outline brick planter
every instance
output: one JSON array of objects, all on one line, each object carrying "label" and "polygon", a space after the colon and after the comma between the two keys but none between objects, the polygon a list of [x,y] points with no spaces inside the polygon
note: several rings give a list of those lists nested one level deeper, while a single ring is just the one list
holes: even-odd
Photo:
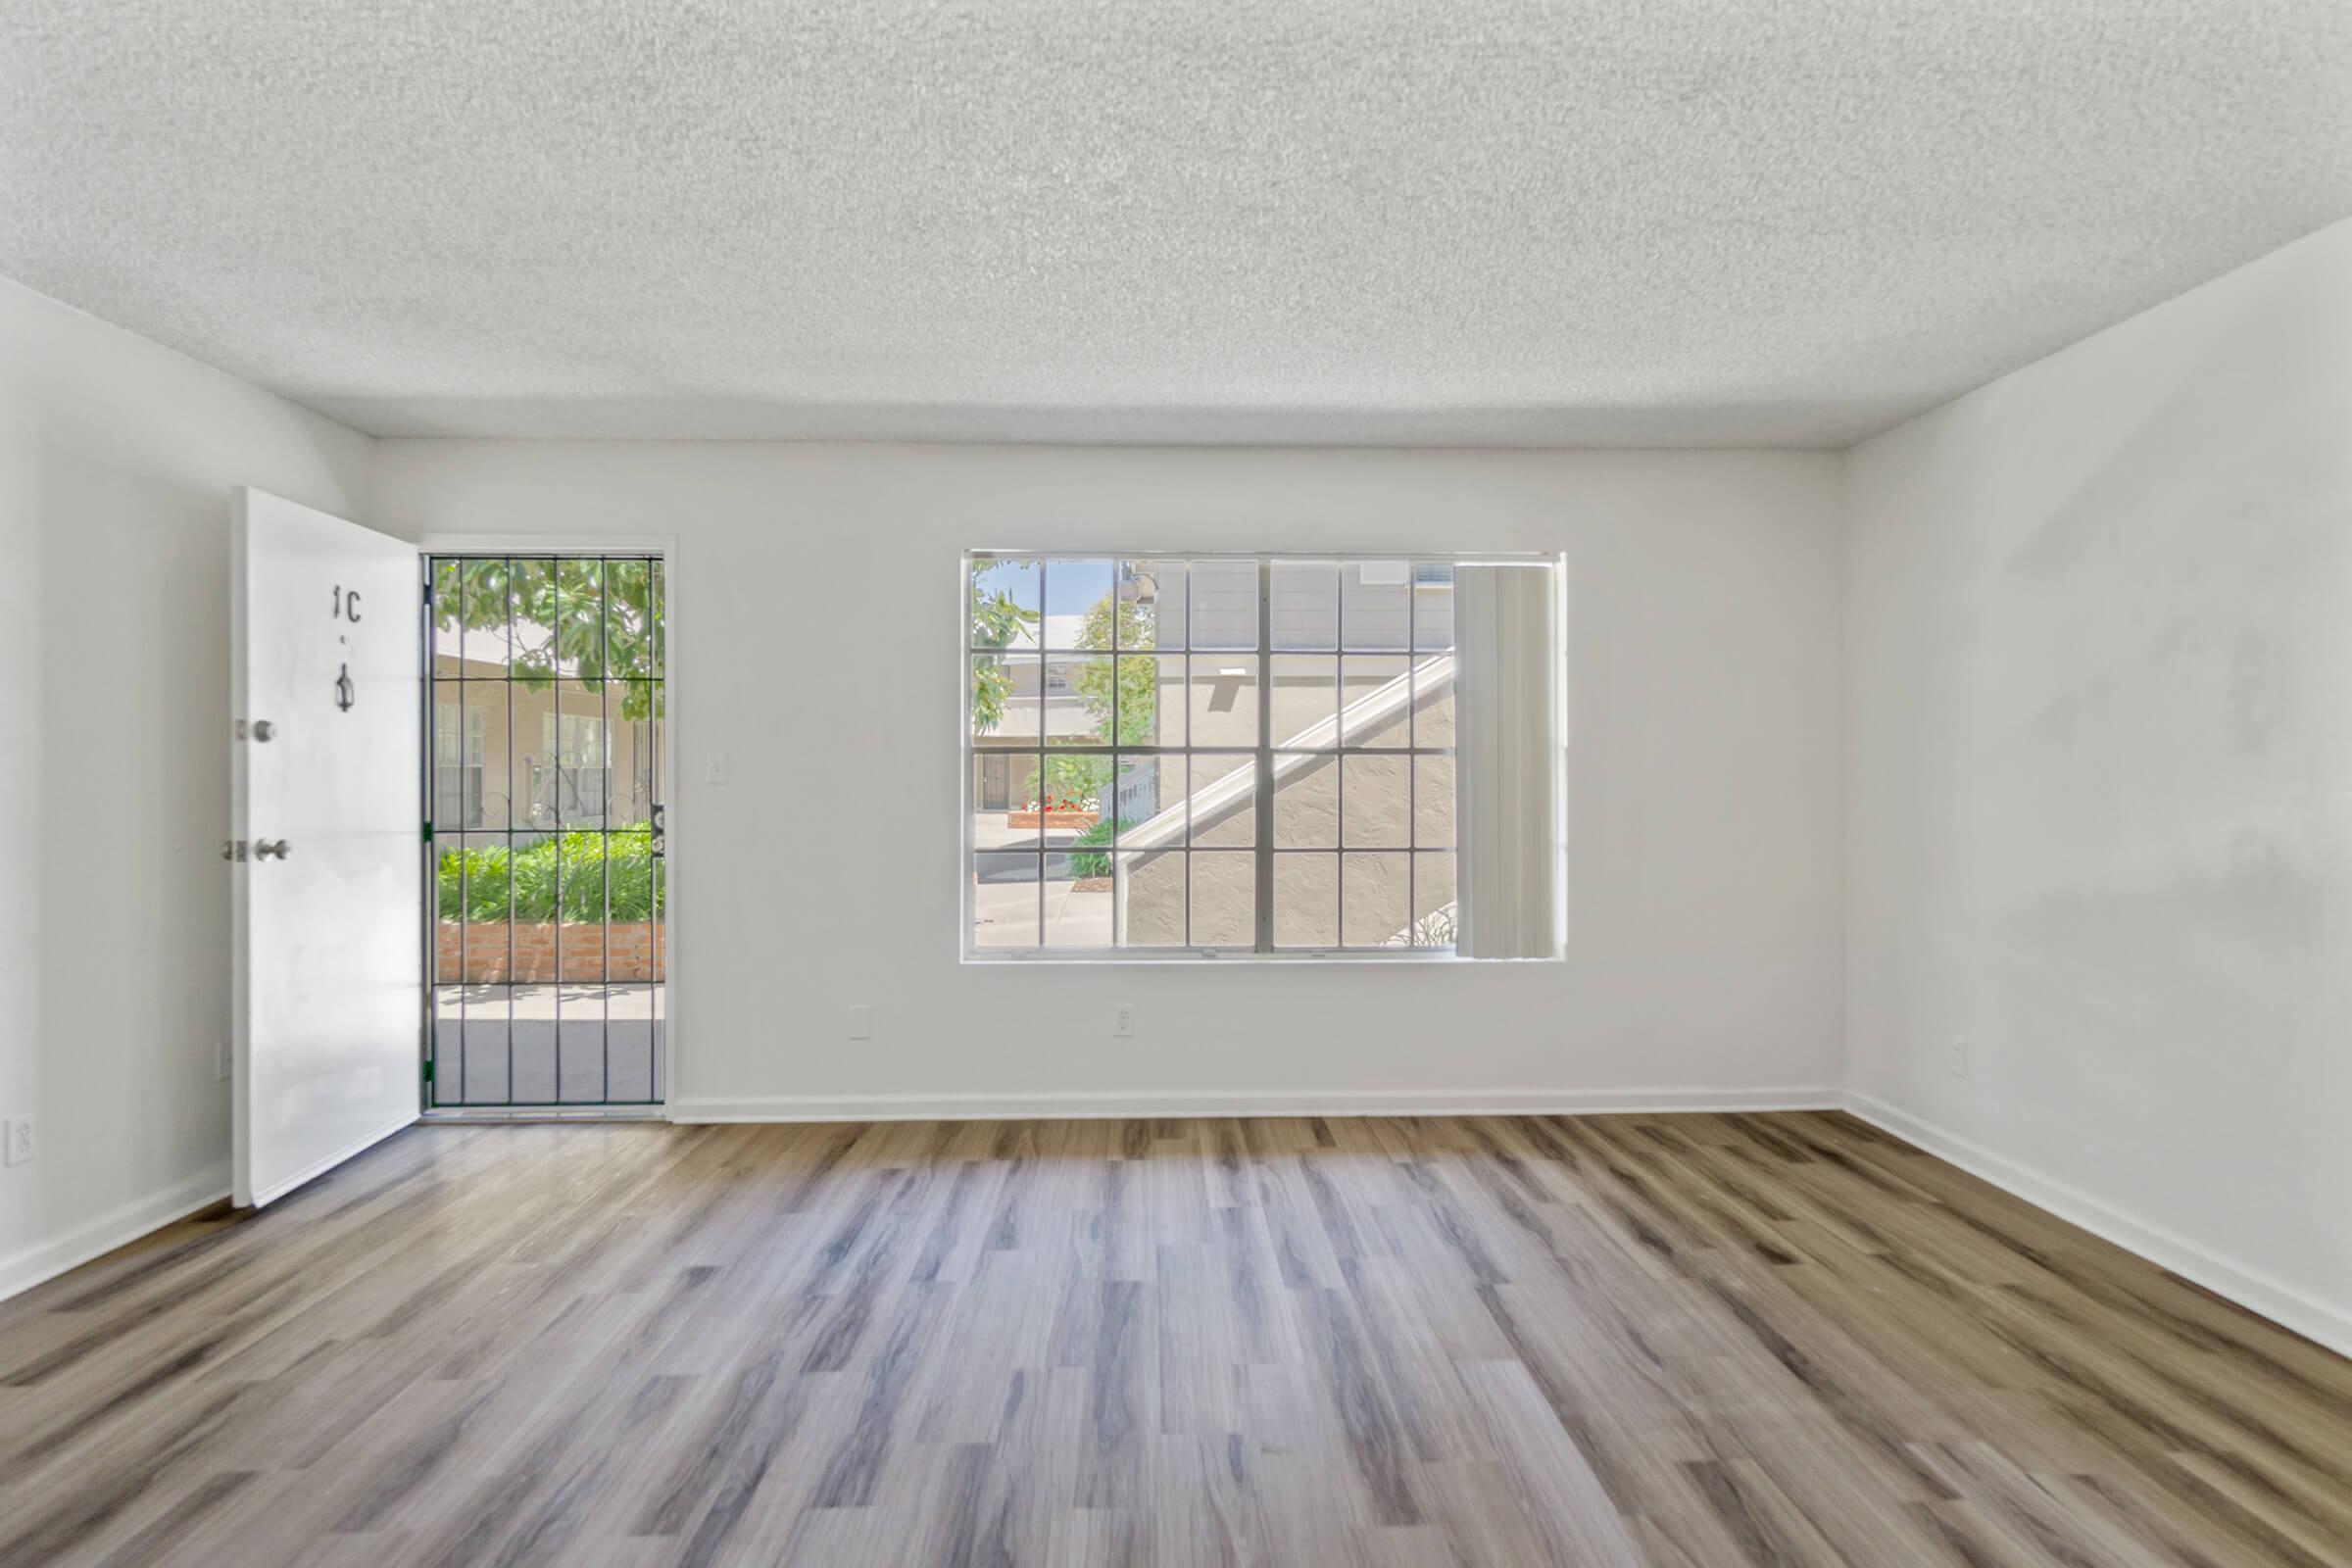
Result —
[{"label": "brick planter", "polygon": [[1016,810],[1006,813],[1006,827],[1011,828],[1064,828],[1081,831],[1096,825],[1100,814],[1095,811],[1071,809],[1057,809],[1045,812]]},{"label": "brick planter", "polygon": [[[665,979],[664,929],[658,923],[573,924],[533,923],[462,925],[442,921],[436,926],[436,980],[444,984],[552,983],[558,980],[576,981],[649,982]],[[510,932],[512,939],[512,970],[510,974]]]}]

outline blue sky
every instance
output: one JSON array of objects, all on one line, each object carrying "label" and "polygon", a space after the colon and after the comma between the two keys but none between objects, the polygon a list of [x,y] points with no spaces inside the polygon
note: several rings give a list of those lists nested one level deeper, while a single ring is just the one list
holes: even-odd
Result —
[{"label": "blue sky", "polygon": [[[1052,560],[1045,564],[1046,612],[1057,616],[1084,615],[1109,592],[1113,578],[1113,564],[1108,558]],[[1037,597],[1039,568],[1038,564],[1010,562],[983,568],[978,577],[984,593],[1006,592],[1017,606],[1028,609],[1039,609]]]},{"label": "blue sky", "polygon": [[1056,560],[1048,562],[1046,569],[1047,613],[1054,615],[1084,614],[1109,593],[1112,581],[1112,564],[1106,560]]}]

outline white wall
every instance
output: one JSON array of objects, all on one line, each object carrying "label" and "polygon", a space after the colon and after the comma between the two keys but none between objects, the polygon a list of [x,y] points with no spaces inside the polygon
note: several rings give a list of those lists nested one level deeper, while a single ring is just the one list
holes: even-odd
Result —
[{"label": "white wall", "polygon": [[[672,1102],[687,1115],[1063,1105],[1314,1108],[1825,1101],[1836,1094],[1842,1001],[1839,465],[1836,455],[1228,451],[386,441],[378,449],[376,522],[406,535],[675,536],[676,720],[686,764],[673,801],[678,1059]],[[1572,957],[1562,965],[1269,964],[959,967],[959,552],[967,546],[1152,549],[1565,550],[1572,575]],[[846,1040],[845,1008],[873,1004],[876,1039]],[[1138,1004],[1138,1039],[1108,1037],[1114,1001]],[[726,750],[732,781],[704,787],[700,758]]]},{"label": "white wall", "polygon": [[229,376],[0,280],[0,821],[11,836],[9,892],[0,901],[0,1116],[33,1115],[39,1144],[33,1163],[0,1171],[0,1295],[228,1192],[228,1086],[215,1078],[215,1048],[229,1026],[228,869],[217,855],[227,822],[227,524],[231,487],[250,483],[350,516],[363,505],[371,442]]},{"label": "white wall", "polygon": [[[2248,1303],[2352,1351],[2352,221],[2311,237],[1879,437],[1849,454],[1849,1083],[1874,1114]],[[1967,1042],[1968,1075],[1952,1073],[1953,1040]]]}]

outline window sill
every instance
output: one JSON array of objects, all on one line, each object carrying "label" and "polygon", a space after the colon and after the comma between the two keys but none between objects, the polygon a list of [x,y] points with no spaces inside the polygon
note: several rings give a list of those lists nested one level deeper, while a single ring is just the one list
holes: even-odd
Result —
[{"label": "window sill", "polygon": [[1012,967],[1067,964],[1252,966],[1261,964],[1364,963],[1418,964],[1443,963],[1477,963],[1496,961],[1464,957],[1450,949],[1387,952],[1370,950],[1258,952],[1228,950],[1213,952],[1174,951],[1159,953],[1125,951],[1100,952],[1037,950],[963,954],[960,960],[964,965]]}]

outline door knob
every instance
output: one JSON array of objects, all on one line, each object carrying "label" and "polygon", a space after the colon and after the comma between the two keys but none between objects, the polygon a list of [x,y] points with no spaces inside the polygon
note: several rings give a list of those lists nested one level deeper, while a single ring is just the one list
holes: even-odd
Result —
[{"label": "door knob", "polygon": [[255,859],[275,858],[281,860],[285,859],[290,852],[290,842],[282,839],[277,841],[260,840],[255,842],[252,853]]}]

